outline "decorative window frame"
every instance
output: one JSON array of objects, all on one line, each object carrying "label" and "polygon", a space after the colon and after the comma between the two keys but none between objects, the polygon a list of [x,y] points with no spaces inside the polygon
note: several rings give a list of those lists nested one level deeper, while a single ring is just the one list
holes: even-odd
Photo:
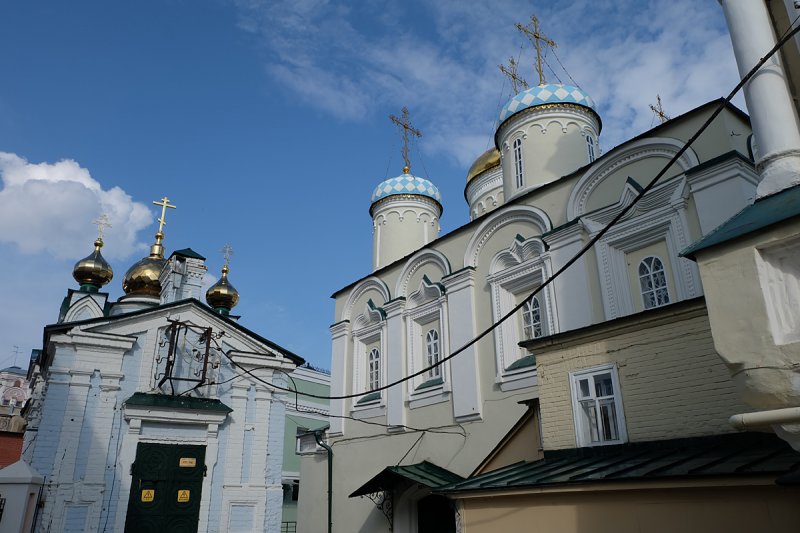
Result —
[{"label": "decorative window frame", "polygon": [[[525,239],[518,234],[509,249],[501,251],[494,257],[490,266],[490,274],[487,278],[490,288],[492,303],[493,320],[497,322],[517,304],[520,294],[526,295],[549,278],[552,272],[551,260],[546,250],[545,243],[539,238]],[[517,344],[523,340],[521,316],[515,316],[501,323],[494,331],[496,367],[496,381],[503,392],[536,385],[536,365],[528,365],[516,368],[511,368],[513,364],[529,354]],[[552,286],[548,285],[537,295],[540,305],[542,336],[550,335],[559,331],[556,308]]]},{"label": "decorative window frame", "polygon": [[359,412],[364,416],[372,416],[372,413],[364,413],[378,408],[383,412],[386,404],[386,395],[382,390],[374,397],[370,397],[371,393],[368,386],[369,370],[369,363],[368,358],[370,349],[377,343],[380,354],[380,386],[384,385],[386,381],[386,354],[387,350],[386,319],[386,314],[382,308],[376,306],[370,298],[367,303],[364,313],[355,318],[352,337],[353,341],[353,356],[352,393],[361,394],[361,398],[355,400],[352,405],[351,412]]},{"label": "decorative window frame", "polygon": [[[686,213],[689,191],[685,177],[681,175],[656,186],[619,223],[613,227],[595,245],[605,315],[608,320],[635,313],[634,297],[641,298],[641,294],[632,295],[626,255],[645,247],[663,241],[667,248],[667,257],[660,257],[664,265],[670,265],[676,294],[670,293],[671,304],[676,302],[702,295],[702,289],[697,263],[680,257],[679,252],[691,244]],[[629,178],[617,203],[582,218],[591,238],[595,235],[622,209],[631,202],[641,188]]]},{"label": "decorative window frame", "polygon": [[[440,358],[446,357],[450,353],[447,302],[444,286],[439,283],[433,283],[424,275],[418,289],[408,297],[403,315],[406,326],[407,375],[411,375],[428,366],[426,348],[424,338],[428,330],[427,325],[438,320]],[[445,362],[439,367],[441,371],[439,378],[431,378],[425,374],[412,378],[407,383],[408,405],[410,409],[447,401],[451,392],[450,367],[449,362]]]},{"label": "decorative window frame", "polygon": [[[622,397],[622,393],[619,382],[618,371],[616,363],[610,363],[569,372],[570,390],[576,445],[580,447],[615,445],[624,443],[628,441],[627,428]],[[583,438],[585,421],[581,413],[577,391],[577,381],[583,377],[610,372],[614,391],[614,401],[620,438],[598,443],[586,442]]]}]

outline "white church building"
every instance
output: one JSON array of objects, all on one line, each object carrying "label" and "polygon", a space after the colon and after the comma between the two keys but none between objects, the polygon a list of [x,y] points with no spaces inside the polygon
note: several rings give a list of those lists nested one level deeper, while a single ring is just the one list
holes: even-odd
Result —
[{"label": "white church building", "polygon": [[[677,160],[645,198],[564,273],[533,298],[528,296],[568,261],[641,192],[721,103],[715,100],[665,122],[609,150],[600,149],[601,119],[595,102],[580,87],[544,83],[513,96],[501,110],[492,148],[478,158],[468,172],[465,189],[470,221],[440,237],[441,195],[433,180],[412,174],[408,164],[401,175],[375,187],[369,208],[373,226],[373,272],[334,292],[335,315],[332,327],[332,395],[348,397],[332,401],[328,443],[332,449],[332,531],[449,532],[463,529],[470,503],[453,490],[455,501],[436,494],[438,488],[516,460],[535,461],[553,451],[582,449],[734,434],[727,420],[732,412],[746,410],[713,347],[698,267],[679,253],[752,202],[758,183],[748,116],[728,103],[704,134]],[[322,532],[329,526],[325,508],[303,502],[320,502],[326,483],[323,449],[317,449],[315,481],[301,487],[299,529]],[[518,304],[521,310],[452,359],[428,369],[491,327]],[[702,498],[676,509],[675,518],[699,516],[711,509]],[[514,516],[513,504],[488,521],[479,519],[465,531],[490,531],[498,519]],[[526,436],[506,451],[504,441],[520,431]],[[556,518],[549,531],[571,531]],[[600,406],[589,412],[584,393]]]},{"label": "white church building", "polygon": [[97,239],[93,253],[76,264],[73,274],[80,287],[67,293],[57,323],[44,327],[44,347],[32,370],[35,385],[22,458],[45,479],[36,521],[36,532],[87,532],[280,531],[281,523],[285,397],[267,383],[286,384],[286,377],[303,359],[242,326],[230,312],[240,297],[229,281],[227,260],[220,280],[206,292],[207,305],[199,299],[206,267],[204,258],[190,249],[177,250],[165,259],[160,227],[149,255],[130,267],[123,280],[124,296],[114,303],[99,289],[113,278],[111,268],[101,255],[102,238]]}]

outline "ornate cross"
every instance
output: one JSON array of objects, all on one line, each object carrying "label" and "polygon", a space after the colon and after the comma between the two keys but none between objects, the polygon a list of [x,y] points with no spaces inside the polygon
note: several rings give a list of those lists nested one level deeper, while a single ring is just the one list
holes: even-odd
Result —
[{"label": "ornate cross", "polygon": [[233,248],[230,244],[226,243],[220,251],[223,253],[224,261],[224,266],[227,267],[229,266],[230,260],[234,252]]},{"label": "ornate cross", "polygon": [[422,133],[411,125],[409,119],[409,112],[405,105],[402,109],[402,120],[394,115],[390,115],[389,118],[393,123],[402,128],[403,132],[403,147],[401,152],[404,160],[404,173],[408,173],[410,169],[409,149],[409,134],[410,134],[418,138],[422,136]]},{"label": "ornate cross", "polygon": [[104,213],[102,213],[99,218],[92,222],[98,227],[98,239],[102,241],[104,234],[104,230],[107,228],[111,228],[112,226],[109,221],[108,216]]},{"label": "ornate cross", "polygon": [[508,61],[508,68],[504,65],[499,65],[500,71],[510,79],[514,93],[518,93],[521,89],[523,90],[529,88],[529,84],[517,74],[518,62],[511,56]]},{"label": "ornate cross", "polygon": [[169,204],[168,198],[166,196],[159,201],[153,201],[153,205],[157,205],[162,207],[161,217],[158,219],[159,225],[158,233],[163,233],[163,228],[166,224],[165,219],[166,208],[171,208],[175,209],[177,206]]},{"label": "ornate cross", "polygon": [[534,15],[531,18],[531,23],[530,27],[524,25],[520,23],[516,23],[515,27],[533,43],[537,54],[537,58],[536,69],[539,76],[539,85],[543,85],[545,81],[542,65],[542,43],[556,49],[557,44],[552,40],[545,36],[540,31],[538,18]]},{"label": "ornate cross", "polygon": [[662,106],[662,102],[660,96],[661,95],[657,95],[657,105],[649,104],[651,110],[655,115],[655,116],[659,118],[662,124],[671,119],[665,112]]}]

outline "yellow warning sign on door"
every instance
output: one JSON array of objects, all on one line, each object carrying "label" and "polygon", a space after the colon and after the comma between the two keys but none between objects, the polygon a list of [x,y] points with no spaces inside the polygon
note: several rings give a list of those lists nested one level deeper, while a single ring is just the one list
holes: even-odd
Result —
[{"label": "yellow warning sign on door", "polygon": [[190,458],[182,457],[179,461],[179,467],[196,467],[196,458]]},{"label": "yellow warning sign on door", "polygon": [[154,489],[143,489],[141,492],[141,501],[144,502],[153,502],[154,500],[154,493],[155,493]]},{"label": "yellow warning sign on door", "polygon": [[189,502],[190,498],[190,490],[178,490],[177,501],[177,502],[182,503]]}]

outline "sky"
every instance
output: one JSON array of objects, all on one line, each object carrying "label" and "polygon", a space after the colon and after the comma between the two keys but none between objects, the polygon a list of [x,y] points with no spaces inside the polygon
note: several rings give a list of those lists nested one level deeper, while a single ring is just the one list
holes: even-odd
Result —
[{"label": "sky", "polygon": [[412,123],[424,133],[411,149],[412,173],[433,180],[443,194],[442,235],[469,221],[463,193],[468,166],[492,144],[499,109],[513,94],[497,65],[518,57],[522,76],[535,84],[533,48],[513,26],[537,14],[543,32],[558,44],[547,56],[547,81],[577,84],[596,100],[603,123],[600,145],[605,151],[657,123],[648,106],[660,95],[666,113],[673,117],[727,93],[739,81],[721,8],[715,0],[548,0],[439,0],[394,2],[374,0],[143,0],[128,2],[42,0],[0,3],[0,274],[5,302],[0,308],[0,366],[26,366],[31,349],[41,348],[43,326],[55,322],[66,290],[78,286],[70,275],[75,262],[91,252],[96,229],[92,222],[103,212],[110,218],[103,253],[116,274],[105,290],[117,299],[125,270],[146,253],[157,228],[158,208],[151,203],[165,196],[178,208],[167,213],[165,248],[170,252],[189,246],[206,257],[210,275],[219,276],[224,244],[233,246],[230,280],[240,292],[240,323],[321,367],[330,368],[330,324],[334,322],[332,292],[371,273],[370,193],[379,182],[402,173],[401,136],[387,117],[408,106]]}]

